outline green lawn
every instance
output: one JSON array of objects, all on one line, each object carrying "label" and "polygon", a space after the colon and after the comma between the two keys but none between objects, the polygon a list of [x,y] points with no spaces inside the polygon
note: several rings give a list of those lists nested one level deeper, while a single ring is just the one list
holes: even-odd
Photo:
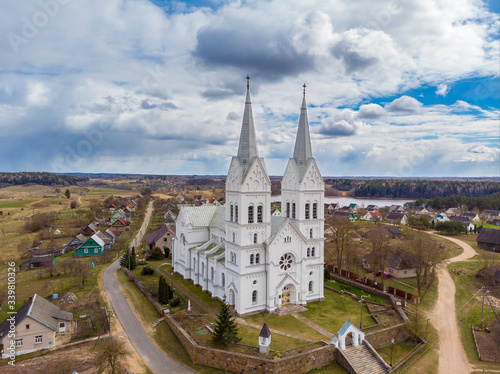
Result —
[{"label": "green lawn", "polygon": [[[336,333],[349,318],[354,325],[359,326],[360,320],[360,303],[348,295],[341,295],[327,289],[324,290],[325,297],[324,301],[310,303],[306,306],[309,310],[300,314],[331,332]],[[363,328],[369,327],[376,323],[371,316],[365,304],[363,306]]]},{"label": "green lawn", "polygon": [[[476,297],[482,294],[479,290],[483,282],[475,277],[477,271],[484,266],[483,261],[466,261],[449,264],[448,269],[460,269],[464,274],[458,275],[451,274],[456,286],[456,311],[459,321],[458,325],[460,330],[465,351],[471,364],[480,368],[488,369],[499,368],[498,364],[483,362],[478,359],[475,343],[474,343],[471,330],[471,325],[478,326],[481,324],[482,305],[481,300]],[[494,313],[485,300],[484,311],[484,323],[487,325],[495,319]]]},{"label": "green lawn", "polygon": [[3,208],[14,208],[23,207],[36,200],[25,200],[27,201],[23,201],[5,202],[1,202],[0,205],[0,209]]},{"label": "green lawn", "polygon": [[364,300],[371,302],[375,302],[381,304],[390,305],[389,301],[381,297],[367,292],[360,289],[335,280],[331,280],[329,281],[325,281],[325,285],[336,290],[341,291],[347,291],[354,294],[359,298],[363,295]]}]

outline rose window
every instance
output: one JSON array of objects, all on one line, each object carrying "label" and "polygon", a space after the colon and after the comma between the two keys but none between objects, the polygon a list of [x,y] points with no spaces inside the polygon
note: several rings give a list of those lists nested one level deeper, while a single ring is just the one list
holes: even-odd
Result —
[{"label": "rose window", "polygon": [[280,259],[279,264],[280,269],[285,271],[291,268],[293,261],[293,259],[291,255],[287,253],[288,254],[284,254]]}]

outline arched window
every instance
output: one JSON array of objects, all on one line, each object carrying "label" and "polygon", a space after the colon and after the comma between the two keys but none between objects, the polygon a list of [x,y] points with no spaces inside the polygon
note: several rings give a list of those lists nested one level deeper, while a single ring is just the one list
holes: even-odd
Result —
[{"label": "arched window", "polygon": [[257,303],[257,291],[253,291],[252,294],[252,303],[255,303],[253,304]]},{"label": "arched window", "polygon": [[252,253],[250,256],[250,264],[253,265],[254,263],[254,256]]},{"label": "arched window", "polygon": [[225,287],[225,275],[226,274],[222,273],[222,287]]},{"label": "arched window", "polygon": [[308,287],[309,291],[309,292],[313,292],[313,281],[310,281],[309,284],[309,289]]},{"label": "arched window", "polygon": [[290,202],[287,202],[286,205],[286,217],[288,217],[289,219],[290,215]]},{"label": "arched window", "polygon": [[310,236],[309,234],[310,238],[313,238],[313,229],[310,229],[310,234],[309,232]]},{"label": "arched window", "polygon": [[311,257],[315,257],[315,248],[313,247],[311,251]]},{"label": "arched window", "polygon": [[260,204],[257,208],[257,221],[258,223],[262,223],[263,221],[263,206],[261,205]]},{"label": "arched window", "polygon": [[186,243],[186,240],[184,234],[181,234],[181,238],[182,244],[184,247]]},{"label": "arched window", "polygon": [[257,233],[254,233],[253,238],[253,243],[256,244],[257,244]]},{"label": "arched window", "polygon": [[310,252],[311,254],[310,248],[307,248],[307,257],[310,257]]},{"label": "arched window", "polygon": [[310,204],[308,203],[306,204],[305,205],[305,219],[309,219],[310,217]]},{"label": "arched window", "polygon": [[248,223],[253,223],[254,221],[254,206],[252,205],[251,204],[248,208]]},{"label": "arched window", "polygon": [[260,256],[261,255],[257,254],[255,256],[255,263],[258,264],[260,263]]},{"label": "arched window", "polygon": [[313,203],[313,219],[317,219],[318,218],[317,211],[318,210],[317,207],[318,204],[317,203]]},{"label": "arched window", "polygon": [[292,203],[292,218],[295,218],[296,216],[296,204],[294,203]]},{"label": "arched window", "polygon": [[234,218],[234,207],[231,203],[230,210],[230,221],[232,222]]},{"label": "arched window", "polygon": [[239,223],[237,222],[239,222],[238,215],[238,207],[236,204],[235,209],[235,222]]}]

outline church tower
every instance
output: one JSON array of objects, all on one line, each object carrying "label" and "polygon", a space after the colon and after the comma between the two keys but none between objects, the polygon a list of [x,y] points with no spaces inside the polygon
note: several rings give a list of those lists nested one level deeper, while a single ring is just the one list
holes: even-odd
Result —
[{"label": "church tower", "polygon": [[[305,93],[306,84],[303,84],[303,97],[293,156],[288,162],[282,181],[282,193],[281,202],[282,216],[289,218],[307,240],[307,249],[304,255],[309,264],[313,262],[322,265],[324,261],[324,180],[312,154]],[[319,271],[315,284],[323,285],[323,272]],[[322,287],[318,289],[319,295],[315,291],[316,297],[321,299],[323,295]]]},{"label": "church tower", "polygon": [[266,293],[261,291],[266,281],[266,271],[265,267],[266,259],[265,242],[271,233],[271,215],[270,210],[271,184],[263,158],[259,157],[249,87],[249,76],[247,76],[247,88],[245,105],[237,156],[232,158],[226,181],[225,227],[226,231],[225,248],[225,256],[226,278],[224,289],[229,304],[234,306],[239,314],[266,309]]}]

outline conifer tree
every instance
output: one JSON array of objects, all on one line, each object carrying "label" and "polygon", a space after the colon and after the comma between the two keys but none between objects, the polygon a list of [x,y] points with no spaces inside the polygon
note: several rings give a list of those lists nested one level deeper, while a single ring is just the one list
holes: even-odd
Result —
[{"label": "conifer tree", "polygon": [[137,266],[136,261],[136,256],[135,249],[133,246],[130,255],[130,270],[134,270],[136,267]]},{"label": "conifer tree", "polygon": [[237,343],[242,339],[238,337],[238,328],[234,316],[232,316],[230,309],[226,302],[226,298],[224,297],[218,317],[214,330],[213,341],[222,343],[227,346],[234,343]]},{"label": "conifer tree", "polygon": [[161,304],[165,304],[168,303],[167,287],[168,287],[164,277],[162,276],[160,276],[159,283],[159,300]]},{"label": "conifer tree", "polygon": [[134,270],[137,266],[135,258],[135,250],[132,246],[132,251],[128,248],[126,249],[120,259],[120,266],[124,267],[130,270]]}]

